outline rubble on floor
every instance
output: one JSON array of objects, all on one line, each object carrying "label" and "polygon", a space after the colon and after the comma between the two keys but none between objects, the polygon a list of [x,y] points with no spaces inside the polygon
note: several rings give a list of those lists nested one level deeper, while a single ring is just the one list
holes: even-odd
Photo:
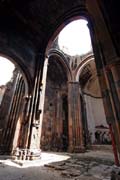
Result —
[{"label": "rubble on floor", "polygon": [[120,180],[119,177],[120,168],[115,166],[114,163],[114,158],[112,153],[111,152],[101,151],[87,151],[89,152],[79,154],[59,153],[50,153],[42,152],[42,155],[40,160],[35,162],[31,161],[31,167],[28,161],[28,167],[21,166],[11,160],[0,160],[0,180],[41,180],[73,180]]},{"label": "rubble on floor", "polygon": [[[114,163],[112,158],[109,158],[108,160],[108,156],[103,158],[102,157],[102,153],[101,156],[97,156],[99,153],[95,152],[94,151],[93,156],[88,153],[81,155],[83,154],[75,154],[71,155],[71,158],[65,161],[60,162],[56,162],[44,165],[47,167],[47,168],[58,172],[62,177],[77,180],[81,179],[80,180],[84,179],[89,180],[110,180],[111,174],[112,171],[114,167]],[[96,156],[95,155],[96,153]]]}]

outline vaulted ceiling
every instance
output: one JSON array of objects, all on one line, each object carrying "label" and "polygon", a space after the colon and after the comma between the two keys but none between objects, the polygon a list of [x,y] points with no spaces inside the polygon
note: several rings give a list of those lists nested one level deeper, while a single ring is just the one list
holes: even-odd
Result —
[{"label": "vaulted ceiling", "polygon": [[[53,0],[52,1],[48,0],[0,0],[0,21],[1,23],[0,30],[6,31],[10,34],[11,33],[17,36],[20,33],[25,39],[28,43],[30,43],[38,48],[45,46],[46,46],[47,42],[58,26],[71,17],[71,12],[76,10],[76,15],[78,15],[78,11],[85,1],[86,0],[59,0],[61,1]],[[104,1],[97,0],[99,3],[102,9],[106,19],[107,20],[111,23],[110,28],[113,33],[118,33],[114,35],[116,36],[120,36],[120,26],[118,22],[118,18],[120,13],[118,3],[112,0],[108,1],[109,0],[102,0]],[[74,14],[75,16],[75,11]]]},{"label": "vaulted ceiling", "polygon": [[47,0],[41,1],[43,0],[19,0],[21,1],[15,0],[1,0],[0,5],[0,19],[1,25],[0,29],[4,31],[5,32],[6,30],[8,34],[19,35],[23,36],[26,41],[30,44],[39,49],[44,47],[46,47],[46,45],[49,39],[54,32],[57,27],[66,19],[70,16],[68,12],[72,10],[77,7],[77,8],[81,5],[81,1],[77,0],[76,1],[72,0],[70,2],[67,0],[63,0],[59,1],[55,0],[49,1],[51,0]]},{"label": "vaulted ceiling", "polygon": [[[34,76],[35,62],[37,52],[38,53],[44,53],[46,49],[48,43],[50,39],[54,33],[62,23],[67,24],[70,18],[84,14],[84,5],[86,2],[86,8],[88,7],[93,10],[94,6],[94,2],[98,2],[101,10],[104,16],[104,19],[108,27],[113,43],[115,47],[118,52],[118,55],[120,55],[120,30],[119,17],[120,13],[118,4],[112,0],[91,0],[93,1],[87,0],[29,0],[0,0],[0,53],[6,54],[10,57],[16,60],[16,61],[23,71],[28,71],[28,78],[31,77],[31,80]],[[97,23],[99,19],[97,16]],[[90,11],[88,15],[91,15]]]},{"label": "vaulted ceiling", "polygon": [[48,69],[47,77],[56,84],[60,86],[64,84],[67,84],[67,79],[68,81],[66,69],[64,67],[58,57],[57,59],[55,56],[51,56],[49,59],[49,63],[47,64],[49,64]]}]

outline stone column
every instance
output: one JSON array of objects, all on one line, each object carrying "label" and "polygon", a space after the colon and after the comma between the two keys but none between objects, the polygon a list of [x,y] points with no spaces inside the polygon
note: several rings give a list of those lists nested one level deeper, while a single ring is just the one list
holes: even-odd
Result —
[{"label": "stone column", "polygon": [[117,133],[117,140],[116,138],[117,146],[119,152],[120,154],[120,144],[119,146],[120,142],[120,84],[119,86],[120,78],[120,68],[119,70],[120,66],[120,62],[116,62],[118,63],[112,63],[108,65],[107,64],[106,70],[107,78],[111,92],[111,98],[113,109],[115,120],[116,129],[114,129],[114,134],[116,135]]},{"label": "stone column", "polygon": [[68,126],[69,134],[69,151],[72,152],[82,152],[84,150],[83,143],[83,132],[82,121],[81,116],[82,118],[81,112],[80,95],[79,87],[79,83],[77,82],[69,82],[68,87],[68,122],[69,128]]},{"label": "stone column", "polygon": [[[103,17],[101,13],[98,4],[97,6],[97,1],[94,0],[95,6],[97,8],[95,8],[88,2],[89,6],[88,9],[93,13],[93,17],[95,17],[95,23],[93,24],[89,24],[90,31],[93,48],[95,57],[96,66],[100,83],[100,87],[102,92],[103,100],[104,107],[107,121],[108,124],[111,125],[113,130],[117,147],[117,149],[119,152],[120,154],[120,146],[119,148],[120,140],[120,135],[119,131],[118,120],[117,118],[118,114],[116,104],[116,102],[118,102],[116,94],[116,87],[115,89],[113,80],[114,78],[116,79],[117,77],[115,71],[118,72],[117,68],[114,72],[114,69],[112,69],[113,76],[112,78],[111,73],[109,70],[109,66],[110,62],[117,61],[118,59],[116,50],[114,46],[113,45],[112,40],[109,33],[105,23],[105,21],[103,21]],[[103,27],[104,31],[101,31],[99,27]],[[96,17],[95,14],[96,14],[95,11],[96,11],[98,15]],[[117,90],[118,92],[118,87]]]},{"label": "stone column", "polygon": [[28,105],[25,117],[26,122],[27,126],[27,132],[25,135],[26,140],[25,141],[24,146],[22,149],[18,147],[16,150],[16,154],[18,158],[23,159],[34,159],[39,158],[41,153],[40,146],[41,131],[42,125],[42,121],[44,102],[44,98],[46,81],[47,65],[48,58],[47,57],[44,63],[44,57],[42,54],[38,54],[36,60],[36,69],[34,82],[33,86],[33,90],[31,94],[31,98],[29,100],[27,104]]},{"label": "stone column", "polygon": [[[118,112],[116,115],[116,110],[117,108],[115,104],[116,100],[118,102],[116,94],[116,89],[114,86],[113,78],[115,81],[117,80],[117,76],[116,73],[120,71],[119,70],[112,68],[111,70],[113,74],[113,77],[111,76],[110,67],[110,62],[114,60],[115,62],[118,58],[116,56],[115,48],[113,47],[113,43],[111,43],[111,39],[109,35],[109,33],[107,33],[107,37],[106,34],[105,30],[104,32],[105,34],[100,37],[99,34],[99,27],[98,29],[95,25],[93,28],[92,24],[89,24],[90,31],[93,48],[95,57],[96,67],[100,84],[101,92],[102,92],[104,108],[106,116],[107,123],[112,125],[112,127],[114,134],[117,147],[117,149],[119,152],[120,154],[120,146],[119,148],[120,140],[120,136],[118,122],[117,118],[118,114]],[[105,42],[105,38],[102,41],[101,37],[105,37],[106,37],[106,40]],[[117,86],[118,86],[119,83],[117,83]],[[117,88],[117,92],[118,92],[118,88]],[[91,8],[93,9],[92,5]],[[96,11],[95,7],[94,10]],[[98,22],[97,25],[99,22],[98,20]],[[109,44],[109,49],[108,47]],[[105,47],[106,45],[106,49]]]},{"label": "stone column", "polygon": [[35,101],[33,105],[33,110],[32,114],[34,112],[32,121],[31,122],[31,129],[29,143],[29,148],[31,149],[40,150],[40,141],[41,137],[42,123],[44,108],[45,89],[46,87],[46,80],[48,64],[48,58],[46,58],[44,62],[44,66],[43,70],[40,75],[40,78],[38,75],[38,78],[36,82],[35,92],[34,95],[34,99]]},{"label": "stone column", "polygon": [[106,116],[106,118],[108,125],[111,125],[114,133],[116,143],[118,151],[120,152],[120,145],[119,147],[120,141],[120,135],[119,131],[118,122],[116,115],[115,109],[114,98],[112,94],[111,87],[112,84],[111,83],[109,78],[110,78],[108,74],[108,69],[107,67],[107,72],[105,69],[100,72],[98,77],[100,84],[102,94],[103,98],[103,103]]},{"label": "stone column", "polygon": [[30,94],[29,96],[25,96],[23,99],[23,108],[22,117],[20,130],[19,134],[18,143],[17,142],[18,146],[18,147],[23,148],[27,148],[27,142],[29,127],[29,113],[31,98]]},{"label": "stone column", "polygon": [[62,99],[60,90],[58,90],[57,97],[57,110],[56,117],[57,129],[57,133],[59,137],[60,137],[60,136],[62,133],[62,120],[63,122],[62,115]]},{"label": "stone column", "polygon": [[116,104],[117,102],[117,107],[119,107],[119,113],[120,111],[120,62],[115,62],[117,63],[113,63],[108,66],[109,70],[110,73],[111,71],[111,76],[113,84],[114,84],[114,88],[115,90],[113,91],[117,91],[114,93],[116,93],[118,97],[119,98],[115,100],[117,100]]}]

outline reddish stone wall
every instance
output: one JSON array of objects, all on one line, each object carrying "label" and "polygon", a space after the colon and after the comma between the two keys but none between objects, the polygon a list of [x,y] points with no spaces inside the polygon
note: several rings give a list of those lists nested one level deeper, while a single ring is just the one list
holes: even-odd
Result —
[{"label": "reddish stone wall", "polygon": [[62,150],[63,146],[62,142],[63,126],[63,120],[65,120],[65,114],[63,108],[63,98],[65,91],[67,94],[67,89],[66,91],[64,85],[62,86],[61,87],[56,84],[48,79],[47,82],[45,99],[45,103],[43,121],[42,130],[41,147],[42,149],[47,150],[55,150],[59,151]]}]

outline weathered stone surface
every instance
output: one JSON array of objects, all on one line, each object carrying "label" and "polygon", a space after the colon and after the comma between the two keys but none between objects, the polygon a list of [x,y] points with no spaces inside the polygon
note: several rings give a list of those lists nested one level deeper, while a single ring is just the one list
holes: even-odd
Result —
[{"label": "weathered stone surface", "polygon": [[[111,153],[105,152],[99,151],[89,152],[84,154],[84,156],[80,154],[70,154],[71,158],[61,163],[59,162],[60,163],[55,162],[48,165],[50,166],[46,165],[49,167],[50,170],[52,167],[52,170],[57,171],[63,177],[72,179],[77,180],[85,180],[105,180],[110,179],[112,169],[114,169],[112,156],[110,156]],[[109,158],[104,156],[105,157],[102,157],[103,153],[105,156],[105,153],[110,155],[109,156]],[[98,155],[99,153],[99,157]],[[61,167],[62,165],[62,169]]]},{"label": "weathered stone surface", "polygon": [[[41,160],[37,161],[29,161],[31,162],[26,161],[26,166],[21,166],[12,162],[10,159],[7,159],[11,157],[6,157],[6,159],[0,160],[0,180],[19,180],[17,179],[24,180],[34,180],[32,179],[39,180],[39,179],[46,180],[75,180],[110,180],[110,178],[112,173],[112,177],[116,178],[117,177],[118,179],[114,180],[119,180],[119,174],[120,168],[113,165],[111,165],[105,164],[106,158],[108,162],[108,158],[103,157],[104,152],[99,152],[99,158],[104,159],[104,163],[96,161],[92,159],[92,154],[95,158],[96,155],[96,159],[97,161],[98,156],[98,152],[90,152],[85,155],[84,154],[85,159],[81,159],[79,158],[83,155],[79,154],[75,154],[77,155],[73,157],[71,153],[69,156],[63,155],[63,153],[54,154],[48,153],[42,153],[41,158]],[[109,160],[113,162],[112,156],[109,156]],[[28,167],[29,168],[24,168],[24,167]],[[88,161],[87,157],[89,157]],[[79,164],[77,163],[75,162],[79,162]],[[80,163],[80,167],[79,169],[79,165]],[[52,163],[49,162],[54,162]],[[32,166],[37,166],[35,167]]]},{"label": "weathered stone surface", "polygon": [[[96,59],[98,71],[102,69],[110,68],[109,74],[105,72],[102,74],[106,73],[105,78],[108,84],[105,88],[101,85],[101,90],[106,90],[110,89],[111,94],[110,97],[110,104],[107,100],[106,110],[107,108],[106,115],[108,111],[107,107],[112,103],[113,115],[111,119],[111,114],[112,113],[108,113],[108,117],[110,117],[114,126],[119,127],[119,121],[115,120],[114,122],[114,117],[120,119],[119,110],[119,105],[120,95],[118,85],[119,87],[119,68],[111,68],[107,65],[111,62],[117,61],[120,62],[120,26],[118,22],[118,18],[120,14],[119,9],[117,4],[112,1],[108,4],[105,0],[102,2],[93,0],[92,3],[90,1],[78,0],[74,1],[74,0],[69,1],[67,0],[56,1],[40,0],[31,1],[26,0],[25,2],[21,1],[12,0],[0,0],[0,20],[1,24],[0,29],[0,53],[9,57],[22,69],[28,82],[29,89],[33,89],[31,86],[34,84],[34,78],[37,77],[39,80],[39,73],[36,77],[35,70],[37,69],[41,73],[41,69],[36,67],[36,61],[44,61],[40,57],[36,59],[38,53],[44,56],[46,48],[50,39],[50,38],[55,39],[51,36],[55,33],[57,35],[56,31],[60,25],[64,25],[62,27],[71,21],[70,18],[78,16],[87,14],[89,20],[89,13],[90,15],[92,28],[90,27],[91,32],[92,36],[93,48],[95,52]],[[102,172],[105,171],[104,167],[99,166],[99,164],[107,165],[109,168],[112,164],[112,162],[103,158],[104,159],[96,159],[96,157],[87,157],[76,157],[81,161],[85,160],[83,164],[80,164],[82,173],[90,176],[89,172],[92,168],[92,173],[94,173],[94,176],[99,178],[95,173],[100,169]],[[79,126],[80,121],[75,119],[74,123],[78,124],[74,129],[74,134],[71,133],[71,145],[74,140],[75,146],[75,151],[81,150],[80,147],[82,144],[79,134],[79,130],[80,128],[82,133],[82,128],[83,127]],[[34,90],[35,93],[31,92],[31,94],[36,94],[33,97],[32,105],[37,106],[31,110],[29,110],[30,114],[28,115],[36,116],[37,112],[41,111],[36,111],[39,101],[35,102],[37,100],[37,96],[39,88],[39,84],[38,82]],[[119,131],[115,131],[119,128],[114,128],[114,132],[116,132],[115,139],[117,143],[117,148],[120,154],[120,148],[119,144],[120,140],[120,135]],[[74,160],[72,161],[68,161],[67,168],[73,168],[75,163],[79,162]],[[8,127],[8,131],[11,130],[11,145],[13,141],[13,133],[12,128]],[[34,119],[32,117],[31,121],[30,128],[36,123],[33,123]],[[59,150],[61,148],[59,146],[55,146],[55,150]],[[98,164],[91,164],[91,160],[97,162]],[[100,178],[107,177],[105,172]],[[56,144],[62,144],[57,142],[62,138],[59,137]],[[72,103],[74,107],[77,107],[76,103]],[[73,112],[74,115],[72,119],[78,114]],[[71,146],[71,151],[73,151],[73,147]],[[14,121],[12,121],[13,126],[14,125]],[[38,128],[34,126],[33,129]],[[61,168],[57,167],[57,169],[63,169]],[[73,92],[76,92],[75,88]],[[75,134],[75,140],[73,138]],[[75,168],[78,169],[78,165]],[[6,140],[5,144],[8,142]],[[71,124],[70,127],[71,130]]]}]

